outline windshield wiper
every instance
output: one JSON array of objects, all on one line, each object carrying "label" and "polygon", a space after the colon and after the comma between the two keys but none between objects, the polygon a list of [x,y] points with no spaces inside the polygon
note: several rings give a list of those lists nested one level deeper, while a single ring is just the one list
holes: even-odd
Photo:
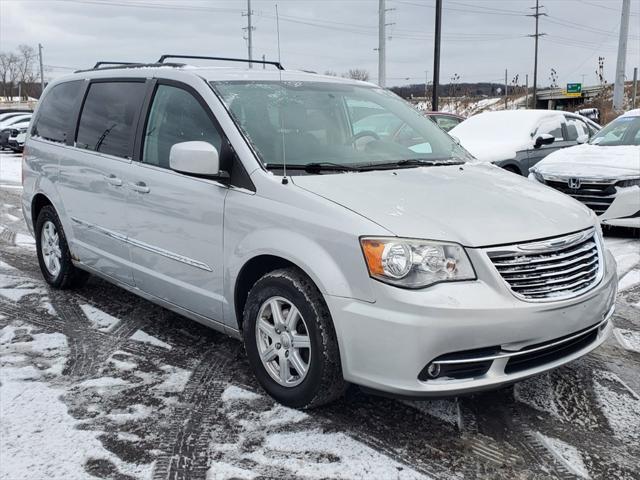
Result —
[{"label": "windshield wiper", "polygon": [[419,159],[406,159],[390,162],[374,163],[368,164],[365,166],[361,167],[361,170],[384,169],[388,169],[419,166],[428,166],[451,165],[457,165],[465,163],[461,161],[443,159],[439,160]]},{"label": "windshield wiper", "polygon": [[[329,162],[314,162],[306,164],[287,164],[285,168],[293,170],[303,170],[309,173],[318,173],[322,171],[339,171],[344,172],[348,171],[350,172],[361,171],[360,166],[340,164]],[[268,164],[267,169],[284,169],[284,164]]]}]

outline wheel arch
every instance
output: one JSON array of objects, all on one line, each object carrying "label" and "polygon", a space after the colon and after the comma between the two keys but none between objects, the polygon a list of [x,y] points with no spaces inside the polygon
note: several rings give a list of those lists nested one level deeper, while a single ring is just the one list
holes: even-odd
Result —
[{"label": "wheel arch", "polygon": [[31,222],[35,233],[35,230],[37,219],[40,212],[44,206],[49,205],[54,208],[53,203],[45,194],[41,193],[36,193],[33,197],[31,201]]}]

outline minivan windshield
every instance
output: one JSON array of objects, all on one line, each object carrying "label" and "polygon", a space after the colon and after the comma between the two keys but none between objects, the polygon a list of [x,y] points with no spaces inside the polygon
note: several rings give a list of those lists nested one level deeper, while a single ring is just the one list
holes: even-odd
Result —
[{"label": "minivan windshield", "polygon": [[249,140],[267,168],[280,168],[286,159],[287,168],[313,167],[329,170],[352,170],[404,166],[437,165],[467,162],[473,158],[446,133],[393,93],[372,86],[325,82],[295,81],[215,81],[212,86],[225,103],[233,118]]},{"label": "minivan windshield", "polygon": [[604,127],[596,134],[592,138],[589,143],[594,145],[605,146],[640,145],[640,116],[621,116],[616,119]]}]

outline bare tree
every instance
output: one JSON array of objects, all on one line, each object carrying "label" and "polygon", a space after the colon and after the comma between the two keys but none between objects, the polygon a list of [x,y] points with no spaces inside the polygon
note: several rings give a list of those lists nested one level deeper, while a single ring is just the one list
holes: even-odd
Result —
[{"label": "bare tree", "polygon": [[370,76],[368,71],[363,69],[353,68],[355,69],[351,69],[347,72],[342,75],[343,77],[352,79],[356,80],[367,81],[369,80]]},{"label": "bare tree", "polygon": [[23,85],[22,94],[25,99],[28,99],[29,95],[29,86],[34,83],[37,78],[37,74],[35,72],[35,66],[37,55],[33,47],[26,45],[18,45],[18,81]]},{"label": "bare tree", "polygon": [[329,76],[333,76],[335,77],[339,75],[334,71],[332,70],[326,70],[324,73],[324,75]]},{"label": "bare tree", "polygon": [[0,80],[2,83],[2,96],[7,97],[12,95],[14,85],[19,76],[19,70],[18,66],[19,60],[18,56],[13,53],[8,53],[2,52],[0,55]]}]

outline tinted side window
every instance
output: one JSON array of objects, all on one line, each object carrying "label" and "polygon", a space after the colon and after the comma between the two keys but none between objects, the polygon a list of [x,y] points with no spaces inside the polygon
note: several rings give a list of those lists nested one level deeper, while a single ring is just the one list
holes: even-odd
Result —
[{"label": "tinted side window", "polygon": [[76,143],[77,147],[125,158],[131,158],[135,133],[135,124],[144,96],[146,85],[142,82],[99,82],[91,85],[87,94],[80,118]]},{"label": "tinted side window", "polygon": [[562,124],[561,117],[550,117],[541,121],[541,122],[536,132],[536,135],[546,134],[550,134],[554,137],[556,141],[563,141]]},{"label": "tinted side window", "polygon": [[144,146],[142,162],[169,169],[169,156],[171,148],[174,144],[190,141],[205,141],[214,146],[220,154],[222,141],[221,136],[208,114],[201,104],[187,91],[173,86],[159,85],[155,94],[147,123],[144,139]]},{"label": "tinted side window", "polygon": [[63,143],[66,141],[67,134],[72,127],[71,123],[74,119],[72,118],[75,105],[79,95],[83,82],[82,80],[77,80],[60,84],[54,87],[44,98],[39,110],[37,121],[33,129],[33,135],[51,141]]}]

